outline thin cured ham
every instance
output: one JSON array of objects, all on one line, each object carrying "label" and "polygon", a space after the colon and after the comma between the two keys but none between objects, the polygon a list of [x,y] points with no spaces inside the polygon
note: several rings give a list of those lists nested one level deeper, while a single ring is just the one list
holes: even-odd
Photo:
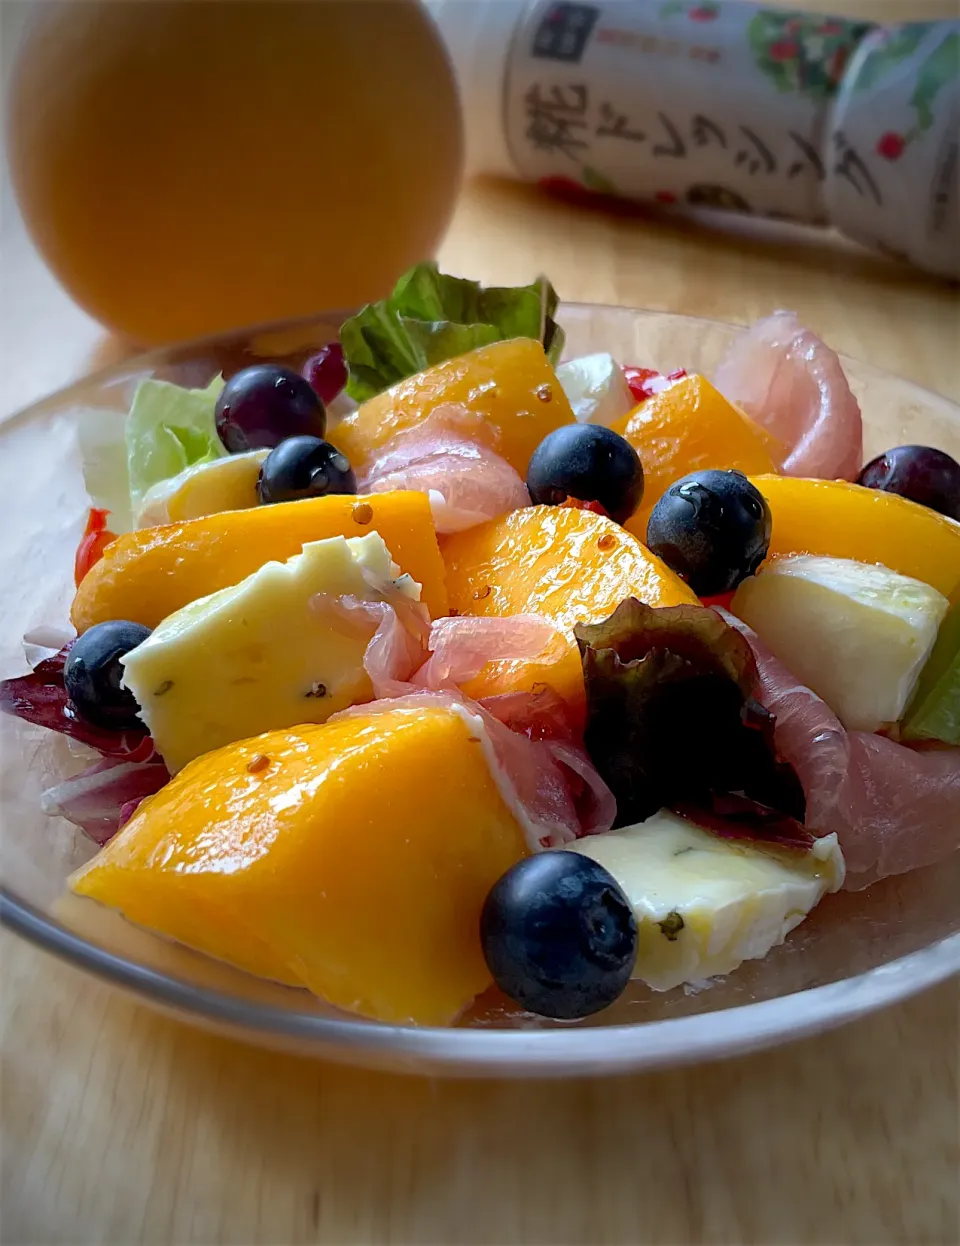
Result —
[{"label": "thin cured ham", "polygon": [[438,533],[447,534],[461,531],[531,503],[526,488],[515,469],[485,443],[477,426],[477,417],[465,408],[445,404],[435,409],[420,425],[391,439],[384,450],[368,464],[358,483],[361,492],[381,492],[403,489],[428,493]]},{"label": "thin cured ham", "polygon": [[818,836],[836,832],[847,864],[847,888],[860,889],[887,875],[899,874],[937,862],[960,848],[960,749],[945,747],[912,748],[876,734],[846,731],[824,701],[798,682],[743,623],[722,612],[747,638],[758,662],[761,704],[776,716],[775,741],[779,754],[795,768],[807,798],[806,823]]},{"label": "thin cured ham", "polygon": [[[341,712],[370,714],[371,709],[417,708],[439,702],[449,705],[468,722],[487,751],[488,760],[502,794],[525,831],[531,850],[559,846],[580,836],[610,829],[616,814],[614,798],[585,753],[573,739],[566,719],[550,705],[558,735],[550,738],[536,728],[545,721],[537,696],[531,696],[521,705],[516,698],[494,698],[484,706],[464,696],[456,684],[467,681],[492,655],[536,658],[552,640],[556,630],[548,623],[532,616],[492,619],[446,618],[433,623],[427,643],[432,654],[415,673],[409,670],[415,651],[397,636],[406,628],[390,606],[384,604],[379,625],[363,660],[379,699],[374,703]],[[496,701],[511,700],[505,722],[498,717]]]},{"label": "thin cured ham", "polygon": [[851,390],[837,354],[809,330],[803,327],[793,312],[779,311],[739,333],[719,365],[714,378],[717,388],[788,448],[782,467],[784,474],[805,477],[855,479],[864,461],[861,409]]},{"label": "thin cured ham", "polygon": [[436,690],[465,683],[476,676],[490,660],[535,660],[540,657],[559,633],[550,622],[537,616],[521,614],[503,617],[487,617],[469,616],[442,618],[432,623],[429,640],[430,658],[417,673],[414,682],[428,689]]},{"label": "thin cured ham", "polygon": [[371,681],[375,698],[400,695],[407,690],[411,678],[427,658],[427,644],[430,627],[426,608],[399,593],[391,594],[390,601],[370,602],[351,596],[334,596],[320,592],[311,599],[311,610],[329,620],[336,629],[370,638],[364,656],[364,668]]}]

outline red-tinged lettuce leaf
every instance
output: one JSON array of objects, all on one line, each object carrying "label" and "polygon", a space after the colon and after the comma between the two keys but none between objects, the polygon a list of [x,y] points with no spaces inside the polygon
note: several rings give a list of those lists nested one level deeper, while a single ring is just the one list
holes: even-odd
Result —
[{"label": "red-tinged lettuce leaf", "polygon": [[816,842],[816,837],[793,817],[738,794],[713,793],[709,807],[680,804],[673,805],[673,812],[724,838],[735,839],[760,840],[785,848],[805,852],[810,850]]},{"label": "red-tinged lettuce leaf", "polygon": [[77,775],[44,792],[41,801],[42,810],[50,816],[61,816],[78,826],[95,842],[102,846],[122,827],[143,800],[157,792],[167,783],[170,777],[163,763],[155,760],[144,764],[110,758],[101,760]]},{"label": "red-tinged lettuce leaf", "polygon": [[0,711],[68,736],[99,751],[102,755],[128,761],[147,762],[156,756],[155,746],[145,727],[128,729],[123,731],[106,729],[83,721],[75,712],[66,693],[63,674],[65,659],[72,645],[72,641],[52,657],[44,659],[27,675],[0,681]]},{"label": "red-tinged lettuce leaf", "polygon": [[575,709],[547,683],[535,683],[531,689],[481,698],[480,705],[507,727],[534,740],[557,740],[579,743],[580,723]]},{"label": "red-tinged lettuce leaf", "polygon": [[697,605],[655,609],[629,598],[603,623],[574,628],[583,664],[587,701],[585,746],[593,763],[616,797],[618,827],[642,821],[664,807],[683,808],[685,817],[702,810],[704,826],[721,818],[739,826],[739,833],[782,842],[801,837],[805,808],[804,793],[793,769],[777,757],[773,745],[774,718],[754,699],[758,671],[748,642],[713,611]]}]

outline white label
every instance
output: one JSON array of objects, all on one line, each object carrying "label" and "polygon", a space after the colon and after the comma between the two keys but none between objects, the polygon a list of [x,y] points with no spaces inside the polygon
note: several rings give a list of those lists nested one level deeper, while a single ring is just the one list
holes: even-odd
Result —
[{"label": "white label", "polygon": [[810,223],[833,222],[861,239],[897,251],[932,271],[960,275],[960,225],[956,118],[960,105],[960,22],[918,23],[887,29],[830,16],[764,8],[734,0],[609,0],[605,3],[547,2],[533,4],[515,32],[505,79],[505,129],[512,160],[523,177],[546,184],[684,207],[717,207]]}]

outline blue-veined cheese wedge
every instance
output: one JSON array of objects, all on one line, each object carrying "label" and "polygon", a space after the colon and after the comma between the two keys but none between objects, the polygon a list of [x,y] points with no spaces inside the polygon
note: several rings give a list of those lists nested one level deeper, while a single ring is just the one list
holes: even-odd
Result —
[{"label": "blue-veined cheese wedge", "polygon": [[763,957],[806,917],[825,894],[840,889],[846,871],[836,835],[819,838],[808,853],[747,841],[719,837],[668,811],[661,811],[642,823],[582,839],[569,848],[592,858],[605,867],[617,881],[634,910],[640,936],[634,976],[659,991],[733,971],[744,961]]},{"label": "blue-veined cheese wedge", "polygon": [[401,575],[379,533],[356,538],[335,537],[303,545],[303,551],[284,562],[269,562],[238,584],[194,601],[163,620],[147,640],[125,656],[123,682],[135,695],[143,718],[172,774],[202,753],[269,730],[325,721],[338,710],[372,699],[372,688],[362,660],[375,624],[359,627],[333,610],[319,610],[310,602],[318,594],[378,602],[399,594],[418,602],[421,588],[410,577]]}]

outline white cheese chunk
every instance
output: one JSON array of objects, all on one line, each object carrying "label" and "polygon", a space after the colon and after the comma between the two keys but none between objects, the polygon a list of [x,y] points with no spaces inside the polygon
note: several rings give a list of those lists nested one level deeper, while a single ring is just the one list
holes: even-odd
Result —
[{"label": "white cheese chunk", "polygon": [[260,449],[194,465],[175,476],[158,482],[147,491],[135,518],[138,528],[190,520],[231,510],[247,509],[259,505],[257,486],[261,465],[269,453],[268,449]]},{"label": "white cheese chunk", "polygon": [[347,594],[364,601],[381,601],[398,593],[418,601],[421,587],[408,576],[401,576],[378,532],[356,538],[335,537],[305,545],[302,552],[283,563],[270,561],[239,584],[190,603],[164,620],[145,642],[124,657],[124,684],[137,697],[142,717],[172,773],[207,751],[272,729],[325,721],[332,713],[373,697],[362,659],[375,625],[373,621],[347,617],[335,610],[317,610],[310,601],[319,592],[334,598]]},{"label": "white cheese chunk", "polygon": [[577,421],[611,425],[638,405],[625,379],[620,365],[606,352],[581,357],[562,364],[557,369],[557,377],[570,403]]},{"label": "white cheese chunk", "polygon": [[838,558],[800,555],[780,558],[738,588],[730,609],[753,629],[784,665],[828,704],[847,729],[872,732],[901,718],[934,642],[949,604],[944,596],[929,585],[880,567]]},{"label": "white cheese chunk", "polygon": [[745,960],[761,958],[803,920],[825,893],[839,890],[846,870],[835,834],[822,838],[806,853],[750,841],[723,839],[668,811],[661,811],[641,824],[580,839],[569,848],[595,859],[615,877],[634,910],[640,932],[635,975],[657,991],[731,972]]}]

